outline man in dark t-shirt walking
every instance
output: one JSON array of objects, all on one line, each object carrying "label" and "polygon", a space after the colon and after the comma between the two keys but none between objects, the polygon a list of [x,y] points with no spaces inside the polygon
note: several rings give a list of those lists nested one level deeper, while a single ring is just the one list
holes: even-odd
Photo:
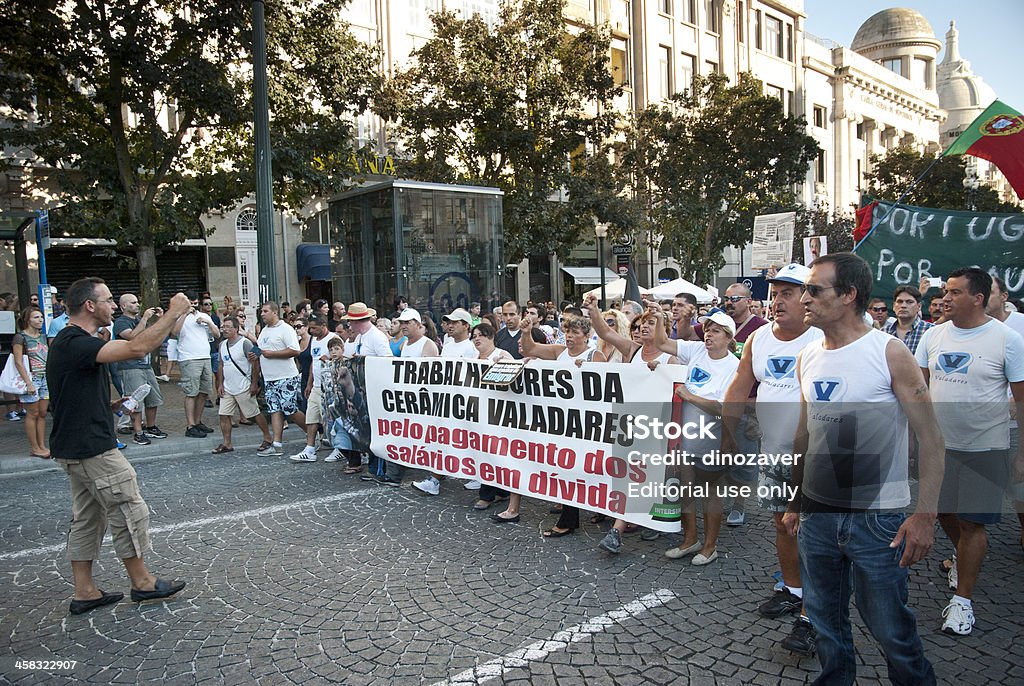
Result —
[{"label": "man in dark t-shirt walking", "polygon": [[73,517],[67,547],[74,578],[74,596],[69,608],[72,614],[80,614],[122,600],[123,593],[106,593],[96,586],[92,575],[93,563],[99,556],[102,538],[109,521],[115,551],[123,562],[131,581],[131,596],[134,601],[161,599],[176,594],[186,583],[157,578],[146,568],[142,554],[149,549],[149,509],[139,493],[135,470],[118,449],[111,411],[120,408],[121,399],[111,402],[108,364],[142,357],[159,347],[179,317],[191,310],[190,300],[180,293],[173,297],[166,316],[128,340],[105,341],[95,336],[99,328],[111,325],[115,302],[102,278],[89,277],[76,281],[67,292],[69,322],[51,344],[47,367],[54,419],[51,434],[51,454],[70,478]]}]

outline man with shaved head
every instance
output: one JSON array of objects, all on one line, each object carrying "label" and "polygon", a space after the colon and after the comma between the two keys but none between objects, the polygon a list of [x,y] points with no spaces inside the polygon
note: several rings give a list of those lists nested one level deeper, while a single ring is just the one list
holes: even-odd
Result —
[{"label": "man with shaved head", "polygon": [[[163,398],[150,361],[150,354],[146,353],[142,358],[123,361],[118,365],[121,376],[124,396],[130,395],[143,384],[149,384],[150,390],[143,401],[145,422],[141,411],[131,413],[134,430],[133,443],[140,445],[149,445],[152,439],[162,439],[168,437],[156,424],[157,408],[163,404]],[[119,303],[122,314],[113,323],[113,339],[130,341],[145,330],[153,318],[162,316],[164,312],[160,306],[149,307],[140,315],[141,306],[138,297],[131,293],[126,293],[121,296]]]}]

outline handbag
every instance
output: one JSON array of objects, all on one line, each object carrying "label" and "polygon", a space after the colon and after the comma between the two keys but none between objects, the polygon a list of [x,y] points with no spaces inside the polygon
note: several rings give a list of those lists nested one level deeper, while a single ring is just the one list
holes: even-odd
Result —
[{"label": "handbag", "polygon": [[[0,391],[7,393],[18,395],[25,395],[27,392],[27,385],[21,377],[14,362],[14,354],[9,354],[3,370],[0,374]],[[22,355],[24,369],[29,369],[28,355]]]}]

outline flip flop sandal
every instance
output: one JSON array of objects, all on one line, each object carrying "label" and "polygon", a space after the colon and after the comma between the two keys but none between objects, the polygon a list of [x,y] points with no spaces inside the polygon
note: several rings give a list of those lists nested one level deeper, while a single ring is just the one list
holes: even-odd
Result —
[{"label": "flip flop sandal", "polygon": [[52,455],[43,455],[32,453],[28,454],[32,457],[34,457],[46,460],[52,459]]},{"label": "flip flop sandal", "polygon": [[222,454],[231,452],[235,451],[233,447],[227,447],[220,443],[216,448],[212,450],[212,454]]},{"label": "flip flop sandal", "polygon": [[542,536],[546,538],[558,538],[566,536],[575,533],[576,529],[567,529],[563,531],[557,531],[553,528],[542,532]]}]

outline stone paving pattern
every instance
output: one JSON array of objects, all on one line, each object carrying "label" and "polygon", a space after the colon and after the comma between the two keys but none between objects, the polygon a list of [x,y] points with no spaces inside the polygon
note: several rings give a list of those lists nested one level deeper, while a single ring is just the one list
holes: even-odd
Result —
[{"label": "stone paving pattern", "polygon": [[[0,478],[0,589],[0,681],[16,683],[430,684],[447,679],[665,588],[677,597],[488,680],[488,684],[796,684],[811,681],[819,669],[816,658],[798,658],[775,645],[789,630],[791,619],[766,620],[753,611],[770,592],[775,567],[770,519],[764,512],[749,513],[746,526],[722,531],[718,562],[700,569],[661,555],[679,536],[644,542],[629,534],[618,557],[595,548],[606,526],[586,523],[576,535],[547,541],[538,534],[555,522],[545,502],[526,502],[521,524],[499,526],[471,508],[476,496],[454,481],[444,481],[440,497],[422,497],[408,487],[389,490],[340,473],[344,463],[291,464],[286,458],[259,458],[250,447],[221,457],[206,454],[218,441],[175,438],[165,440],[165,458],[137,460],[146,448],[129,449],[151,510],[155,551],[146,558],[156,574],[188,580],[188,587],[171,602],[138,604],[127,601],[77,617],[66,613],[71,594],[70,566],[62,549],[11,555],[30,548],[62,545],[71,513],[64,473],[50,469]],[[1023,606],[1020,597],[1024,567],[1015,517],[1008,517],[994,530],[976,601],[978,624],[971,637],[953,638],[938,631],[949,593],[936,567],[949,546],[939,533],[938,550],[912,570],[911,594],[927,652],[944,684],[1024,684]],[[859,684],[885,682],[885,662],[854,612]],[[95,574],[103,589],[129,591],[123,569],[107,543]],[[14,670],[14,658],[78,660],[72,671],[49,673]],[[235,444],[257,444],[259,431],[244,428]],[[286,449],[300,446],[298,431],[288,431]],[[233,519],[229,515],[263,508],[263,512]],[[471,674],[462,684],[486,678]]]}]

